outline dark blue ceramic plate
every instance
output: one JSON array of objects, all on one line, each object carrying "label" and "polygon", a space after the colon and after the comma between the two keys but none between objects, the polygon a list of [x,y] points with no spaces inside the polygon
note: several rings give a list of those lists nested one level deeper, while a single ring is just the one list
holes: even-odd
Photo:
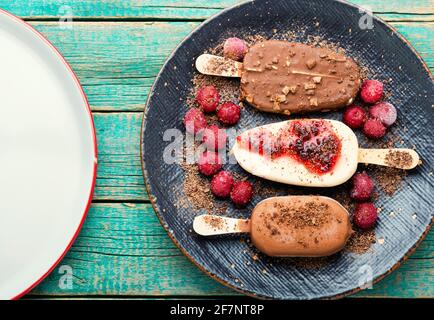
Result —
[{"label": "dark blue ceramic plate", "polygon": [[[405,39],[383,22],[374,17],[372,29],[360,29],[359,24],[362,14],[357,7],[338,1],[307,0],[303,1],[276,0],[272,1],[251,1],[226,10],[204,23],[183,41],[170,57],[162,69],[151,91],[144,117],[142,136],[142,160],[147,189],[156,212],[168,234],[187,257],[202,270],[223,284],[249,295],[265,298],[290,299],[303,299],[341,297],[358,291],[364,279],[370,275],[377,281],[395,269],[412,252],[428,231],[433,217],[432,202],[433,180],[430,174],[434,157],[432,146],[432,124],[434,120],[432,76],[423,61]],[[166,129],[175,128],[183,130],[182,118],[188,108],[180,98],[186,98],[192,85],[191,81],[195,71],[193,65],[195,58],[206,50],[219,44],[228,36],[243,37],[247,34],[261,34],[270,38],[289,31],[300,42],[307,41],[309,36],[318,36],[345,49],[348,55],[355,58],[370,70],[373,77],[388,81],[385,88],[391,95],[386,99],[398,107],[399,122],[388,135],[397,134],[404,142],[403,146],[415,145],[423,160],[423,165],[410,172],[400,189],[391,197],[383,195],[375,203],[383,209],[375,231],[378,239],[383,238],[384,244],[375,243],[365,254],[342,253],[336,256],[328,263],[317,268],[307,268],[289,259],[272,259],[260,256],[258,261],[252,262],[252,251],[245,242],[238,241],[237,237],[227,237],[211,239],[197,236],[191,232],[193,217],[204,212],[178,206],[184,194],[172,190],[182,190],[184,172],[178,165],[163,163],[163,152],[168,143],[163,141],[163,134]],[[288,118],[282,116],[256,112],[247,106],[242,112],[242,118],[236,129],[248,128]],[[322,189],[291,188],[292,192],[310,194],[314,193],[334,197],[348,187],[344,185],[338,188]],[[262,199],[257,195],[248,207],[242,211],[229,206],[227,216],[248,217],[252,208]],[[341,112],[311,115],[333,119],[341,119]],[[225,165],[228,170],[242,172],[238,165]],[[287,193],[286,186],[276,184],[275,187]],[[366,145],[367,141],[359,135],[361,146]],[[251,181],[256,182],[256,177],[250,177]],[[395,216],[388,215],[392,211],[396,212]]]}]

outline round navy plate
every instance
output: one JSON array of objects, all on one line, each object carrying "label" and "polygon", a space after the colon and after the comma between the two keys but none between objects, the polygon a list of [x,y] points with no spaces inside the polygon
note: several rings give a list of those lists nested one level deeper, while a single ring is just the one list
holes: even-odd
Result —
[{"label": "round navy plate", "polygon": [[[164,65],[150,93],[143,121],[141,151],[143,170],[149,195],[157,215],[170,237],[186,256],[202,270],[218,281],[240,292],[261,298],[292,299],[336,298],[359,291],[368,278],[378,281],[398,267],[416,247],[428,232],[433,218],[431,199],[433,192],[432,164],[434,160],[432,149],[432,124],[434,120],[432,75],[414,49],[393,28],[376,18],[372,18],[357,7],[341,1],[309,0],[276,0],[272,1],[250,1],[225,10],[205,22],[185,39],[176,49]],[[164,151],[170,141],[164,141],[164,134],[169,129],[177,129],[184,133],[182,119],[187,109],[185,101],[192,87],[192,79],[195,73],[194,62],[197,56],[224,41],[226,37],[260,34],[269,38],[275,37],[284,32],[291,32],[296,41],[305,42],[311,37],[318,36],[345,49],[346,53],[368,68],[375,78],[387,80],[386,89],[390,93],[387,100],[397,106],[399,122],[393,129],[407,147],[415,146],[423,161],[422,165],[408,174],[401,187],[392,197],[382,196],[375,202],[383,210],[375,230],[377,239],[382,239],[363,254],[344,252],[335,256],[326,264],[313,268],[294,263],[294,259],[272,259],[259,255],[259,259],[252,261],[250,249],[246,241],[241,241],[236,237],[203,238],[191,232],[193,217],[205,211],[178,205],[186,195],[173,190],[182,190],[185,171],[177,164],[163,162]],[[255,112],[253,108],[245,107],[236,129],[248,128],[280,120],[286,120],[286,116]],[[225,214],[235,217],[248,217],[253,207],[265,197],[258,194],[247,208],[240,210],[230,206]],[[325,189],[290,188],[298,193],[327,195],[332,197],[347,186]],[[341,120],[341,111],[316,114],[310,116]],[[242,173],[242,169],[237,164],[227,164],[225,169]],[[285,193],[286,186],[275,185]],[[368,143],[359,135],[361,145]],[[397,214],[393,215],[387,214],[395,210]],[[248,177],[253,182],[259,179]]]}]

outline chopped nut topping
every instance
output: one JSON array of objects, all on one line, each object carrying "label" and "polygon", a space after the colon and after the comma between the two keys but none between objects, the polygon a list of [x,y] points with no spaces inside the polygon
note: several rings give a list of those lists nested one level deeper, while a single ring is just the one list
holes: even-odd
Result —
[{"label": "chopped nut topping", "polygon": [[282,92],[286,95],[289,93],[290,89],[288,86],[284,86],[282,89]]},{"label": "chopped nut topping", "polygon": [[289,92],[293,94],[295,94],[297,90],[297,86],[293,85],[295,86],[290,86],[289,88]]},{"label": "chopped nut topping", "polygon": [[246,99],[247,102],[252,103],[253,103],[254,99],[255,98],[251,95],[247,95],[245,99]]},{"label": "chopped nut topping", "polygon": [[315,60],[311,59],[306,62],[306,67],[307,65],[308,69],[312,69],[316,66],[317,62]]},{"label": "chopped nut topping", "polygon": [[275,101],[278,102],[285,102],[286,100],[286,96],[281,94],[277,94],[275,97]]},{"label": "chopped nut topping", "polygon": [[309,90],[317,88],[315,87],[317,86],[313,83],[305,83],[304,86],[305,90]]},{"label": "chopped nut topping", "polygon": [[312,81],[317,84],[321,83],[322,77],[316,76],[318,77],[314,77],[313,76]]},{"label": "chopped nut topping", "polygon": [[314,97],[312,97],[309,102],[310,102],[310,105],[313,106],[318,106],[318,99]]}]

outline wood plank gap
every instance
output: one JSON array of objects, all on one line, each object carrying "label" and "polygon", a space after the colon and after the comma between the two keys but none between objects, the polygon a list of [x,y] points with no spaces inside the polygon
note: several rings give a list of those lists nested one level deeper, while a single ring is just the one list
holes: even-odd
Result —
[{"label": "wood plank gap", "polygon": [[112,199],[114,200],[108,199],[110,200],[102,199],[93,199],[92,202],[92,204],[148,204],[152,203],[148,200],[128,199]]}]

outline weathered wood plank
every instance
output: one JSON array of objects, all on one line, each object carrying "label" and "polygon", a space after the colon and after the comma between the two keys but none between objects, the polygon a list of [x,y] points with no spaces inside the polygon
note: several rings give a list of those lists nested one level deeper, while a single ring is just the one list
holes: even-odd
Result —
[{"label": "weathered wood plank", "polygon": [[[93,204],[79,237],[65,258],[46,280],[31,293],[37,295],[139,295],[143,296],[184,295],[188,296],[209,295],[231,295],[236,294],[205,275],[185,258],[169,239],[166,233],[159,223],[150,205],[125,203],[126,204]],[[390,276],[375,286],[373,290],[365,291],[357,296],[420,297],[434,296],[434,289],[431,285],[434,272],[432,261],[432,246],[426,259],[419,256],[434,241],[433,237],[429,236],[415,255]],[[73,289],[62,289],[59,285],[60,276],[59,267],[64,265],[71,266],[73,273]]]},{"label": "weathered wood plank", "polygon": [[[122,0],[113,0],[93,1],[81,0],[69,1],[65,0],[61,1],[57,0],[32,0],[20,1],[0,0],[0,7],[22,17],[29,19],[57,19],[64,16],[70,16],[76,19],[123,19],[127,18],[144,19],[175,19],[179,20],[204,19],[219,12],[223,9],[235,4],[243,2],[242,0],[215,0],[211,1],[203,0],[130,0],[126,1]],[[433,18],[432,2],[425,0],[414,1],[408,0],[383,1],[369,0],[353,0],[349,2],[371,9],[375,13],[385,19],[396,19],[396,13],[412,14],[405,17],[407,19],[421,19],[420,15],[430,15],[429,20]]]},{"label": "weathered wood plank", "polygon": [[98,150],[98,166],[97,177],[94,196],[94,200],[138,200],[143,201],[148,199],[144,185],[140,160],[140,133],[142,113],[94,113],[94,119],[97,136]]},{"label": "weathered wood plank", "polygon": [[[178,43],[200,23],[196,22],[130,22],[124,23],[102,22],[78,22],[74,24],[72,29],[64,29],[54,22],[32,22],[34,26],[52,41],[70,63],[77,74],[87,95],[93,110],[142,111],[144,107],[150,88],[164,61]],[[432,35],[434,31],[434,23],[392,23],[415,47],[432,69],[434,65],[434,56],[432,48]]]},{"label": "weathered wood plank", "polygon": [[56,22],[31,23],[50,40],[61,52],[72,66],[83,86],[93,110],[120,110],[143,111],[149,90],[159,70],[167,57],[176,45],[197,26],[197,22],[184,23],[186,22],[154,23],[149,22],[121,23],[106,22],[100,23],[75,23],[71,29],[63,29]]}]

